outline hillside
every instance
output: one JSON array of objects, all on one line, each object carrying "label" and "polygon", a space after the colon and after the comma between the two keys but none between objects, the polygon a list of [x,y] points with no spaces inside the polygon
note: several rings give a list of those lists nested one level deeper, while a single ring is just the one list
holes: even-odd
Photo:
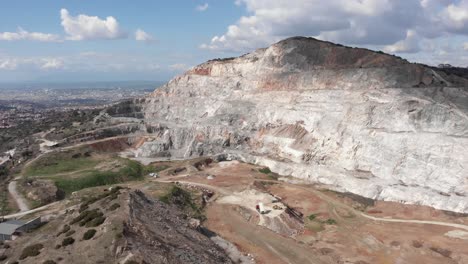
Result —
[{"label": "hillside", "polygon": [[465,153],[468,146],[468,80],[417,64],[413,64],[397,57],[364,49],[346,47],[310,38],[296,37],[281,41],[269,47],[235,58],[212,60],[197,66],[158,89],[146,99],[136,101],[144,114],[145,132],[149,133],[147,139],[135,153],[139,157],[185,158],[223,153],[237,159],[270,167],[272,171],[325,185],[334,190],[354,193],[368,198],[431,206],[435,208],[459,212],[468,212],[467,188],[466,181],[468,157]]},{"label": "hillside", "polygon": [[226,253],[204,234],[197,230],[198,226],[190,225],[191,217],[177,206],[152,199],[140,191],[132,191],[115,187],[110,191],[101,191],[93,190],[94,195],[82,193],[70,201],[82,200],[81,202],[62,211],[55,210],[52,214],[47,216],[50,221],[38,229],[26,234],[9,243],[4,248],[0,262],[13,263],[18,260],[22,263],[160,263],[233,263]]}]

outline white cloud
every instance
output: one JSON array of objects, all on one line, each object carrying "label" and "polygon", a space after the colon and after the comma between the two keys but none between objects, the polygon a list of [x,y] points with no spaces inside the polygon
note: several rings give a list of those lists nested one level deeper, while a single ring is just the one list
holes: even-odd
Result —
[{"label": "white cloud", "polygon": [[[239,18],[237,22],[228,26],[226,31],[220,35],[213,36],[210,41],[199,46],[204,49],[224,51],[247,52],[260,47],[265,47],[282,39],[293,36],[310,36],[347,45],[358,46],[380,50],[383,49],[391,53],[422,54],[422,44],[429,41],[440,40],[457,41],[462,43],[468,41],[468,0],[310,0],[236,0],[235,4],[245,8],[248,14]],[[451,53],[455,61],[459,61],[455,53]]]},{"label": "white cloud", "polygon": [[420,51],[419,40],[417,34],[414,30],[409,30],[408,29],[406,38],[397,42],[394,44],[385,46],[383,50],[388,53],[415,53]]},{"label": "white cloud", "polygon": [[144,31],[140,29],[136,29],[138,30],[135,33],[135,39],[138,41],[150,42],[154,41],[154,37]]},{"label": "white cloud", "polygon": [[460,33],[468,34],[468,0],[462,0],[458,3],[453,3],[447,6],[441,13],[440,17],[447,30]]},{"label": "white cloud", "polygon": [[21,56],[12,56],[4,53],[0,53],[0,72],[7,71],[27,72],[31,73],[52,72],[62,73],[66,72],[81,73],[85,72],[102,73],[110,73],[117,72],[118,74],[123,73],[137,72],[144,73],[157,73],[175,71],[180,68],[187,67],[182,65],[176,65],[171,68],[161,66],[154,57],[143,56],[132,54],[121,54],[105,53],[89,51],[68,55],[44,57],[40,56],[27,57]]},{"label": "white cloud", "polygon": [[468,42],[465,42],[463,45],[463,49],[466,51],[468,51]]},{"label": "white cloud", "polygon": [[4,60],[0,60],[0,70],[15,70],[18,66],[17,62],[15,60],[11,59],[6,59]]},{"label": "white cloud", "polygon": [[191,67],[186,64],[182,63],[175,63],[177,64],[173,64],[169,66],[169,69],[175,71],[185,71],[189,69]]},{"label": "white cloud", "polygon": [[207,10],[209,6],[209,5],[208,3],[204,3],[204,4],[196,6],[196,10],[200,12],[203,12]]},{"label": "white cloud", "polygon": [[63,61],[57,58],[45,58],[43,63],[40,67],[41,69],[46,70],[52,70],[61,69],[65,66],[64,65]]},{"label": "white cloud", "polygon": [[119,24],[115,18],[109,15],[105,20],[100,18],[96,16],[90,16],[82,14],[75,17],[71,16],[66,9],[61,9],[61,23],[67,35],[67,40],[85,40],[108,39],[115,39],[128,37],[125,33],[120,29]]},{"label": "white cloud", "polygon": [[59,35],[36,32],[29,32],[19,27],[17,31],[18,32],[0,32],[0,40],[10,41],[27,40],[31,40],[45,42],[56,42],[60,41],[60,37],[58,36]]}]

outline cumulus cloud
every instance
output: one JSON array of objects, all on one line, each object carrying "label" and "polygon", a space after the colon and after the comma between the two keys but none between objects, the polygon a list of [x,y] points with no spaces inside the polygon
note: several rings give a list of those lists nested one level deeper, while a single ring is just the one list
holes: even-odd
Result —
[{"label": "cumulus cloud", "polygon": [[59,35],[36,32],[29,32],[19,27],[17,31],[15,32],[0,32],[0,40],[8,41],[29,40],[45,42],[56,42],[60,41],[60,37],[58,36]]},{"label": "cumulus cloud", "polygon": [[200,12],[203,12],[207,10],[209,6],[209,4],[207,3],[204,4],[196,6],[196,10]]},{"label": "cumulus cloud", "polygon": [[0,70],[14,70],[16,69],[18,65],[16,61],[12,59],[3,59],[5,60],[0,60]]},{"label": "cumulus cloud", "polygon": [[126,33],[122,31],[117,20],[113,17],[109,15],[106,19],[102,19],[96,16],[90,16],[82,14],[75,16],[71,16],[67,9],[61,9],[60,13],[61,15],[61,23],[67,36],[67,40],[86,40],[109,39],[116,39],[128,37]]},{"label": "cumulus cloud", "polygon": [[417,53],[421,51],[421,42],[458,35],[465,39],[468,35],[468,0],[326,0],[236,0],[236,4],[246,9],[248,15],[240,17],[237,22],[229,26],[224,34],[213,36],[210,42],[200,45],[204,49],[243,52],[267,46],[284,38],[299,35],[316,37],[322,39],[349,45],[385,50],[394,53]]},{"label": "cumulus cloud", "polygon": [[441,20],[448,31],[451,31],[457,33],[468,34],[468,0],[462,0],[457,3],[453,3],[449,5],[441,12],[440,16]]},{"label": "cumulus cloud", "polygon": [[135,33],[135,38],[137,41],[152,42],[154,41],[154,37],[144,31],[140,29],[136,29],[138,30]]},{"label": "cumulus cloud", "polygon": [[415,53],[420,51],[420,49],[419,40],[417,34],[414,30],[408,30],[407,33],[406,38],[397,42],[394,44],[385,46],[383,50],[388,53]]}]

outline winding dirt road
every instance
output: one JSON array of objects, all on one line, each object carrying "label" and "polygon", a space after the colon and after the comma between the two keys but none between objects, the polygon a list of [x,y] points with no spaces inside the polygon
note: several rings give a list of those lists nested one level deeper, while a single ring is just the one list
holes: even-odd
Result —
[{"label": "winding dirt road", "polygon": [[18,181],[14,180],[10,182],[8,186],[8,190],[11,195],[17,204],[19,209],[20,209],[20,212],[25,212],[30,210],[25,199],[22,196],[17,190],[17,182]]}]

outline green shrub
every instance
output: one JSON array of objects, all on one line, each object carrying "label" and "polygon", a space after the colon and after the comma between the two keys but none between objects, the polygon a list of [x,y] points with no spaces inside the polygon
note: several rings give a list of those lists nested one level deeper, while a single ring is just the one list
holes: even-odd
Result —
[{"label": "green shrub", "polygon": [[43,245],[41,244],[34,244],[29,246],[28,246],[25,248],[23,250],[21,254],[19,259],[22,260],[28,257],[31,257],[36,256],[40,254],[41,249],[43,249]]},{"label": "green shrub", "polygon": [[75,230],[71,230],[65,233],[66,238],[67,237],[71,236],[72,235],[76,232]]},{"label": "green shrub", "polygon": [[76,241],[71,237],[67,237],[63,239],[62,244],[63,247],[73,244]]},{"label": "green shrub", "polygon": [[92,238],[93,238],[96,233],[96,230],[94,229],[90,229],[86,231],[83,236],[83,240],[88,240]]},{"label": "green shrub", "polygon": [[160,201],[161,201],[167,204],[173,204],[182,209],[190,209],[192,217],[196,218],[202,221],[207,220],[203,213],[201,208],[195,203],[193,201],[191,193],[177,186],[173,186],[168,193],[161,197],[160,196]]},{"label": "green shrub", "polygon": [[170,203],[173,204],[177,205],[180,207],[184,208],[188,206],[192,207],[194,206],[191,195],[189,192],[177,186],[173,186],[168,193],[161,197],[160,200],[168,204]]},{"label": "green shrub", "polygon": [[330,218],[328,219],[323,223],[325,223],[331,225],[336,224],[336,220]]},{"label": "green shrub", "polygon": [[312,214],[308,216],[308,219],[312,221],[316,218],[316,215],[314,214]]},{"label": "green shrub", "polygon": [[266,168],[259,169],[259,172],[266,174],[272,173],[271,172],[271,171],[268,167],[264,167]]},{"label": "green shrub", "polygon": [[100,209],[94,209],[92,210],[88,210],[84,211],[70,222],[70,224],[74,224],[79,223],[80,226],[84,226],[85,225],[89,222],[96,218],[104,216],[103,215],[103,213],[98,210]]},{"label": "green shrub", "polygon": [[69,230],[70,232],[70,226],[68,225],[64,225],[62,229],[58,234],[57,232],[57,237],[64,233],[68,232]]},{"label": "green shrub", "polygon": [[120,207],[120,204],[116,203],[115,203],[111,205],[108,210],[111,211],[113,211]]},{"label": "green shrub", "polygon": [[94,218],[94,219],[86,224],[86,227],[96,227],[100,225],[105,222],[106,217],[102,216],[101,216]]}]

